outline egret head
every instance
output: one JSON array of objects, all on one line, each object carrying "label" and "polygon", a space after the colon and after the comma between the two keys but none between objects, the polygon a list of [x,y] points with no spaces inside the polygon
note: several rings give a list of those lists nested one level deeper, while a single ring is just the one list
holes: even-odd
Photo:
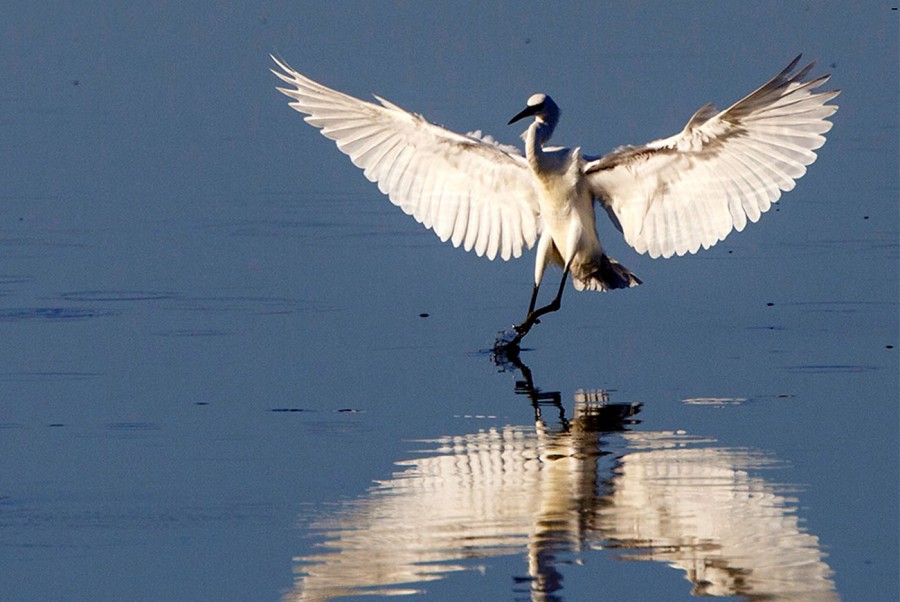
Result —
[{"label": "egret head", "polygon": [[547,95],[540,92],[529,97],[526,103],[526,108],[513,117],[507,124],[514,123],[526,117],[534,116],[536,120],[555,124],[559,117],[560,112],[559,108],[553,100]]}]

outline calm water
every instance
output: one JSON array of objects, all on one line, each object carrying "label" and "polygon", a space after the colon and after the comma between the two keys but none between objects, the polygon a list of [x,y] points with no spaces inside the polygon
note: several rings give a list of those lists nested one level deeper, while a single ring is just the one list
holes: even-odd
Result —
[{"label": "calm water", "polygon": [[[0,159],[0,457],[0,598],[14,600],[294,600],[415,593],[426,599],[679,600],[698,595],[795,600],[889,600],[898,598],[898,13],[883,5],[681,5],[586,8],[548,16],[544,4],[510,3],[483,10],[358,3],[166,10],[135,5],[64,11],[21,3],[0,22]],[[313,77],[359,97],[374,92],[457,130],[481,129],[513,144],[520,130],[503,125],[531,92],[549,91],[564,109],[556,140],[597,152],[674,133],[709,99],[726,106],[779,70],[801,50],[842,90],[834,131],[808,175],[760,222],[699,256],[663,261],[636,255],[604,220],[600,232],[611,252],[644,280],[642,288],[606,295],[566,292],[564,307],[529,334],[520,363],[498,363],[487,352],[496,333],[522,317],[530,291],[532,259],[493,263],[445,246],[385,200],[332,145],[303,123],[275,90],[267,53],[276,52]]]}]

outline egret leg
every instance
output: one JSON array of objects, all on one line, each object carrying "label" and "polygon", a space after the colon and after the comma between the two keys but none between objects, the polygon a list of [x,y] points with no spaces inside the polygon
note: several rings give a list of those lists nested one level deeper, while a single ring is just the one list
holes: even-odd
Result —
[{"label": "egret leg", "polygon": [[539,284],[536,283],[533,288],[533,292],[531,298],[528,311],[526,315],[530,315],[534,311],[536,303],[539,288]]},{"label": "egret leg", "polygon": [[525,320],[520,324],[514,327],[517,333],[517,336],[512,343],[517,344],[530,330],[535,324],[539,323],[539,318],[546,314],[559,310],[561,306],[561,299],[569,273],[569,266],[567,265],[564,270],[556,296],[550,304],[534,310],[537,296],[538,286],[535,285],[528,313]]},{"label": "egret leg", "polygon": [[535,319],[545,314],[559,310],[561,306],[561,300],[569,272],[568,265],[563,273],[556,296],[552,302],[547,305],[536,310],[530,311],[526,321],[533,316]]}]

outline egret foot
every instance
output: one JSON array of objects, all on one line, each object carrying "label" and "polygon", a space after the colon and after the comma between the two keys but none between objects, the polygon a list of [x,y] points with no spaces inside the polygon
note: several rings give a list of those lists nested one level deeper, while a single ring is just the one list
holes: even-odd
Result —
[{"label": "egret foot", "polygon": [[530,312],[523,322],[513,327],[518,336],[519,340],[529,333],[533,326],[540,323],[540,321],[534,312]]}]

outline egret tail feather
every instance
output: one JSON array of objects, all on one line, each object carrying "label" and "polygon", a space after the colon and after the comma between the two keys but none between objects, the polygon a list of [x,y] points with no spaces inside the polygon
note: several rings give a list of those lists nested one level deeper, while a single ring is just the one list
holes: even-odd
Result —
[{"label": "egret tail feather", "polygon": [[627,268],[614,259],[604,254],[596,264],[596,268],[588,274],[573,278],[574,285],[577,290],[591,290],[602,291],[639,286],[643,282]]}]

